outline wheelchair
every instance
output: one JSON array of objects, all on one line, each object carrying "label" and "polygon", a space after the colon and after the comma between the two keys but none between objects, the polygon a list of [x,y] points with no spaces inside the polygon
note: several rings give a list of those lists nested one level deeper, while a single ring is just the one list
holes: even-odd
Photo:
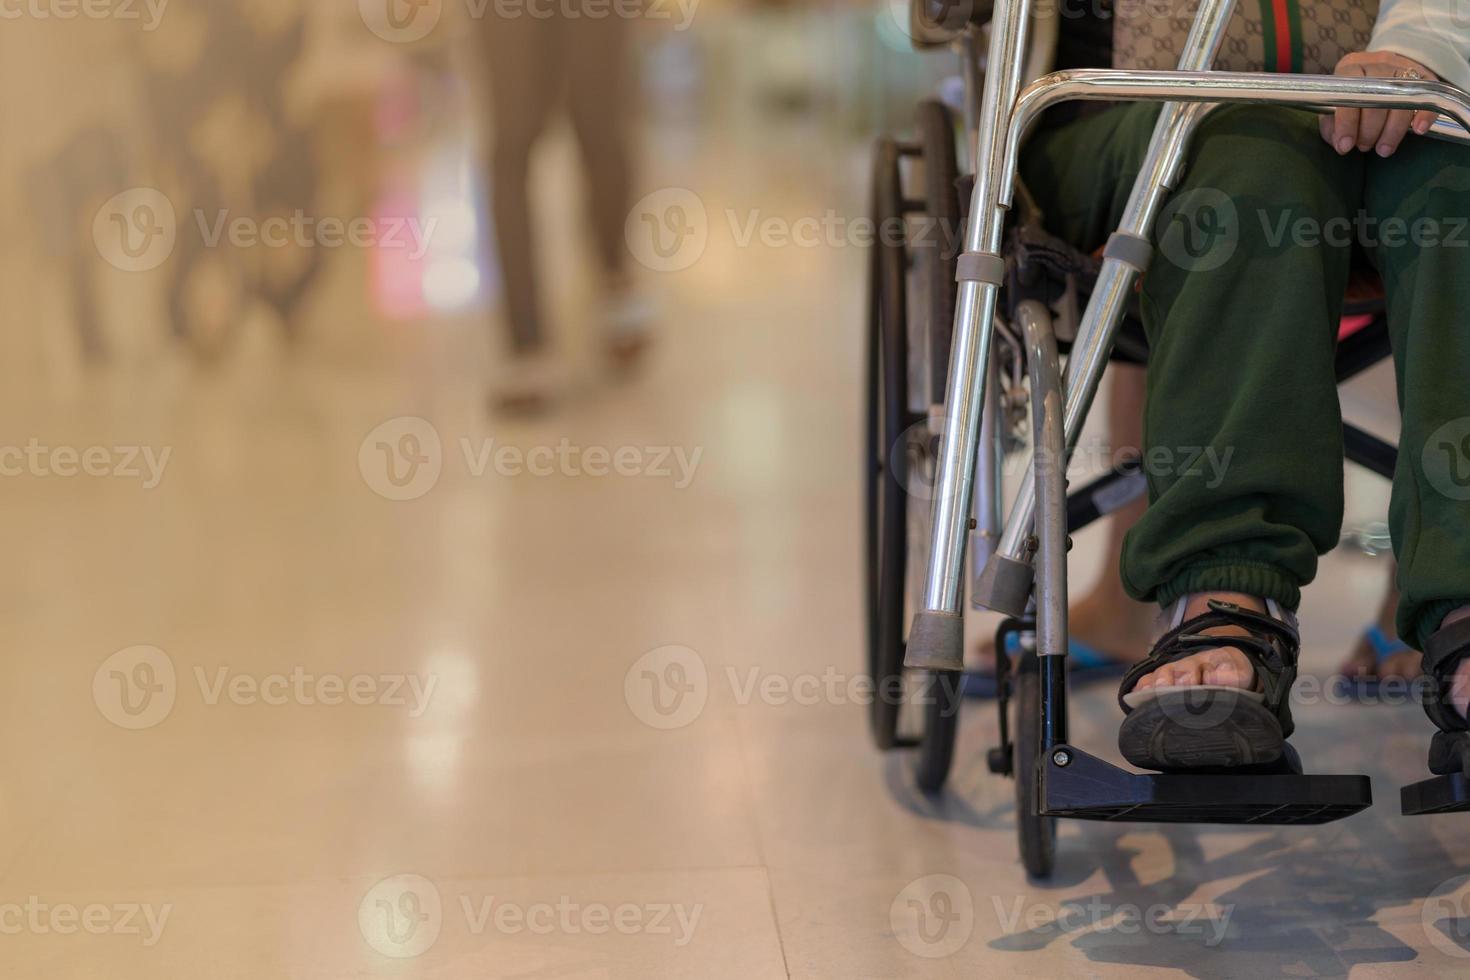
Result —
[{"label": "wheelchair", "polygon": [[[1147,343],[1130,303],[1152,253],[1151,233],[1198,122],[1217,105],[1245,103],[1306,107],[1423,108],[1440,113],[1431,136],[1470,141],[1470,97],[1443,83],[1420,80],[1212,71],[1234,0],[1201,0],[1176,71],[1081,69],[1042,73],[1057,21],[1032,18],[1031,0],[913,0],[910,35],[921,49],[950,47],[958,58],[965,91],[961,118],[937,100],[920,104],[914,140],[879,139],[874,159],[871,205],[877,229],[903,228],[902,235],[879,235],[870,253],[866,342],[865,540],[868,668],[874,692],[870,725],[877,748],[914,750],[916,784],[927,794],[941,791],[949,775],[965,683],[963,593],[968,580],[971,606],[1001,613],[995,672],[1000,744],[986,754],[991,772],[1014,778],[1019,851],[1027,873],[1044,878],[1056,865],[1056,819],[1268,825],[1326,823],[1372,805],[1368,776],[1304,774],[1288,764],[1236,773],[1138,773],[1115,766],[1069,741],[1067,718],[1067,555],[1069,535],[1145,493],[1141,463],[1134,459],[1069,494],[1065,471],[1109,361],[1147,364]],[[1037,226],[1015,173],[1024,138],[1045,110],[1072,100],[1160,102],[1161,111],[1120,225],[1097,257],[1078,254]],[[1339,383],[1390,356],[1381,290],[1349,295],[1336,361]],[[1470,781],[1456,773],[1403,787],[1401,811],[1413,815],[1470,809]],[[1344,423],[1346,458],[1386,477],[1393,473],[1397,447]],[[1002,514],[1004,456],[1024,449],[1031,458],[1008,513]],[[1014,634],[1022,640],[1013,664],[1005,643]]]}]

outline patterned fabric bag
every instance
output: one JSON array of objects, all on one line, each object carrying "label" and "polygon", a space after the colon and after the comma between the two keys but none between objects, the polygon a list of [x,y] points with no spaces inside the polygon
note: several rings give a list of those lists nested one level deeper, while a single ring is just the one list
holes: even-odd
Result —
[{"label": "patterned fabric bag", "polygon": [[[1237,0],[1213,69],[1217,70],[1331,74],[1343,55],[1366,50],[1378,12],[1379,0]],[[1112,64],[1117,68],[1145,70],[1175,70],[1197,8],[1197,0],[1116,0]]]}]

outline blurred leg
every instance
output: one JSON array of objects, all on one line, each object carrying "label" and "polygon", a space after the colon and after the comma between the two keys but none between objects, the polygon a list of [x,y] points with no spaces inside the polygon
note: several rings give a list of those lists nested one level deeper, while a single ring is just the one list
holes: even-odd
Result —
[{"label": "blurred leg", "polygon": [[544,336],[534,258],[535,242],[528,200],[530,155],[558,98],[563,80],[560,64],[562,21],[556,18],[517,16],[489,18],[483,28],[491,89],[492,135],[490,199],[513,351],[518,355],[534,354],[543,344]]},{"label": "blurred leg", "polygon": [[591,221],[597,253],[608,281],[617,286],[625,277],[624,225],[630,208],[631,171],[628,144],[636,89],[629,40],[631,21],[615,14],[571,18],[566,21],[568,108],[581,149],[587,175]]}]

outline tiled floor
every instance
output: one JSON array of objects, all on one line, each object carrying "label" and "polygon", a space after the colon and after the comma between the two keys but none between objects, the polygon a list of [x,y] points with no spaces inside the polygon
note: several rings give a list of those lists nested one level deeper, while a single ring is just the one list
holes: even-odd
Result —
[{"label": "tiled floor", "polygon": [[[1011,788],[982,765],[996,725],[986,705],[967,704],[952,788],[936,801],[915,792],[905,756],[877,754],[846,684],[860,671],[858,506],[860,250],[741,243],[734,233],[753,209],[791,222],[861,201],[856,179],[798,139],[775,139],[654,166],[653,182],[693,188],[710,216],[708,249],[688,270],[650,278],[661,298],[662,343],[642,376],[618,386],[598,379],[548,421],[508,424],[484,416],[483,323],[473,317],[407,325],[379,322],[361,308],[360,267],[345,261],[301,350],[279,352],[263,332],[215,371],[200,371],[161,348],[83,374],[10,370],[0,403],[5,445],[170,447],[162,480],[27,475],[0,481],[8,560],[0,571],[0,976],[8,978],[598,978],[1201,977],[1466,976],[1460,876],[1470,872],[1464,817],[1413,821],[1396,816],[1396,785],[1420,775],[1429,728],[1416,707],[1303,706],[1299,747],[1314,770],[1371,772],[1379,805],[1339,825],[1287,830],[1063,824],[1055,880],[1028,883],[1015,860]],[[1304,611],[1309,669],[1328,672],[1371,613],[1384,564],[1344,552],[1330,559]],[[489,439],[496,447],[628,450],[636,476],[475,470]],[[394,488],[383,461],[423,431],[421,417],[439,440],[437,483]],[[1073,705],[1074,737],[1109,756],[1117,712],[1110,689],[1089,689]],[[1354,477],[1354,519],[1379,515],[1383,489]],[[1103,565],[1095,532],[1078,539],[1078,581]]]}]

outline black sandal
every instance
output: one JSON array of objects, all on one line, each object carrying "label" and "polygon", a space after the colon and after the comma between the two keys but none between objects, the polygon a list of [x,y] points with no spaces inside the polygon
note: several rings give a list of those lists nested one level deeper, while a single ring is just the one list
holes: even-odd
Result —
[{"label": "black sandal", "polygon": [[1470,620],[1462,620],[1450,625],[1442,627],[1428,638],[1422,657],[1423,672],[1429,683],[1425,685],[1423,702],[1426,713],[1438,729],[1432,740],[1429,755],[1429,770],[1437,775],[1470,774],[1470,723],[1455,709],[1450,695],[1453,678],[1462,660],[1470,654]]},{"label": "black sandal", "polygon": [[[1294,730],[1288,698],[1297,673],[1300,637],[1292,623],[1213,599],[1208,611],[1174,627],[1157,642],[1146,660],[1134,665],[1122,680],[1118,700],[1126,715],[1119,732],[1119,747],[1124,757],[1136,767],[1160,771],[1238,771],[1243,767],[1284,765],[1297,772],[1300,764],[1285,742]],[[1139,679],[1162,666],[1206,650],[1229,646],[1244,654],[1255,670],[1256,682],[1251,691],[1215,684],[1133,690]],[[1203,630],[1234,625],[1250,632],[1245,636],[1204,635]]]}]

